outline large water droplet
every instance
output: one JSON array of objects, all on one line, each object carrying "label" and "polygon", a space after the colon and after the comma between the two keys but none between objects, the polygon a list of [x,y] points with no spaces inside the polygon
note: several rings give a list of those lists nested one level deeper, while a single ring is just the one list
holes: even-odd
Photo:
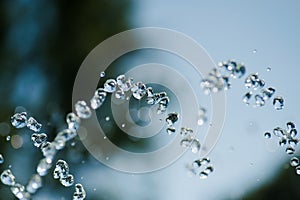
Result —
[{"label": "large water droplet", "polygon": [[75,187],[75,191],[73,195],[73,200],[84,200],[86,197],[86,193],[82,185],[80,184],[76,184]]},{"label": "large water droplet", "polygon": [[290,165],[293,167],[295,167],[299,165],[299,159],[296,157],[292,157],[290,161]]},{"label": "large water droplet", "polygon": [[11,122],[12,126],[16,127],[17,128],[22,128],[26,126],[27,120],[27,113],[25,112],[20,112],[22,113],[17,113],[12,116],[11,118]]},{"label": "large water droplet", "polygon": [[29,193],[34,194],[38,189],[42,187],[42,179],[38,174],[34,174],[30,179],[26,187],[26,189]]},{"label": "large water droplet", "polygon": [[43,133],[37,134],[39,133],[34,133],[31,135],[31,139],[34,145],[35,146],[39,148],[41,145],[47,141],[47,134]]},{"label": "large water droplet", "polygon": [[5,185],[11,186],[15,185],[15,177],[12,173],[10,169],[6,169],[8,170],[4,170],[1,174],[0,176],[1,182]]},{"label": "large water droplet", "polygon": [[112,93],[116,91],[117,86],[117,82],[113,79],[108,79],[104,84],[104,91],[110,93]]},{"label": "large water droplet", "polygon": [[66,161],[60,159],[60,160],[57,161],[53,175],[54,175],[54,179],[63,178],[67,178],[67,177],[69,174],[69,167]]},{"label": "large water droplet", "polygon": [[37,120],[32,117],[30,117],[27,121],[27,127],[31,130],[35,132],[39,132],[41,130],[42,126],[41,124],[36,121]]},{"label": "large water droplet", "polygon": [[81,118],[88,119],[86,118],[90,118],[92,113],[91,114],[91,110],[87,105],[85,101],[77,101],[74,106],[76,111],[78,117],[79,116]]},{"label": "large water droplet", "polygon": [[69,187],[73,185],[74,183],[74,179],[73,175],[69,174],[69,175],[66,176],[68,177],[62,178],[60,180],[61,184],[66,187]]},{"label": "large water droplet", "polygon": [[278,96],[273,99],[273,103],[275,110],[282,110],[284,106],[284,99],[282,97]]}]

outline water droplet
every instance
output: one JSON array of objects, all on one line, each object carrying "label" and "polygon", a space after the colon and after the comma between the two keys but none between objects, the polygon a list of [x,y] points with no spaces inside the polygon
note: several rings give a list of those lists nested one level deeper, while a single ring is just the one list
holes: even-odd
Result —
[{"label": "water droplet", "polygon": [[110,119],[110,117],[108,115],[106,118],[105,116],[105,121],[109,121]]},{"label": "water droplet", "polygon": [[62,178],[61,177],[60,182],[63,186],[68,187],[72,186],[74,183],[74,179],[73,175],[69,174],[69,175],[66,176],[68,177]]},{"label": "water droplet", "polygon": [[269,88],[263,89],[262,88],[261,94],[262,92],[262,96],[265,101],[271,98],[275,92],[276,90],[274,88],[270,87]]},{"label": "water droplet", "polygon": [[199,178],[202,179],[207,179],[208,175],[208,174],[203,171],[201,173],[200,171]]},{"label": "water droplet", "polygon": [[133,97],[139,100],[144,96],[146,95],[146,87],[142,82],[138,82],[134,84],[133,85],[131,89],[131,90],[133,93]]},{"label": "water droplet", "polygon": [[12,173],[10,169],[7,169],[3,171],[0,176],[1,182],[5,185],[11,186],[15,185],[15,177]]},{"label": "water droplet", "polygon": [[265,132],[264,137],[268,139],[271,138],[271,133],[269,132]]},{"label": "water droplet", "polygon": [[192,164],[193,168],[199,168],[201,165],[201,160],[195,160]]},{"label": "water droplet", "polygon": [[68,125],[69,130],[70,129],[73,129],[78,130],[80,125],[81,120],[80,119],[77,115],[71,112],[72,113],[68,113],[66,117],[66,121]]},{"label": "water droplet", "polygon": [[191,145],[192,140],[193,142],[193,138],[189,136],[185,137],[185,138],[181,140],[180,145],[185,148],[189,148]]},{"label": "water droplet", "polygon": [[208,175],[214,171],[214,168],[211,166],[207,166],[203,172],[204,172]]},{"label": "water droplet", "polygon": [[292,157],[290,161],[290,165],[293,167],[295,167],[299,165],[299,159],[296,157]]},{"label": "water droplet", "polygon": [[182,126],[180,134],[183,136],[193,135],[191,134],[193,134],[193,130],[189,128],[183,127]]},{"label": "water droplet", "polygon": [[286,148],[286,153],[290,155],[294,154],[295,150],[295,149],[289,146],[289,147]]},{"label": "water droplet", "polygon": [[179,115],[178,113],[174,112],[170,113],[167,115],[166,121],[170,127],[171,126],[175,124],[173,123],[176,123],[178,121]]},{"label": "water droplet", "polygon": [[297,175],[300,175],[300,166],[297,166],[295,169]]},{"label": "water droplet", "polygon": [[148,87],[146,90],[146,94],[148,98],[154,97],[153,87],[152,89],[152,87]]},{"label": "water droplet", "polygon": [[253,107],[261,107],[265,105],[265,102],[262,96],[257,94],[256,96],[255,94],[255,106]]},{"label": "water droplet", "polygon": [[169,126],[166,130],[169,135],[170,135],[176,132],[176,130],[172,125],[170,128]]},{"label": "water droplet", "polygon": [[47,141],[47,134],[43,133],[37,134],[39,133],[34,133],[31,135],[31,139],[34,145],[35,146],[39,148],[41,145]]},{"label": "water droplet", "polygon": [[284,146],[287,144],[287,140],[283,138],[281,138],[279,142],[279,145],[283,147]]},{"label": "water droplet", "polygon": [[109,157],[104,158],[107,160],[109,160]]},{"label": "water droplet", "polygon": [[4,158],[2,154],[0,154],[0,164],[4,163]]},{"label": "water droplet", "polygon": [[123,122],[123,124],[121,124],[121,127],[124,128],[126,126]]},{"label": "water droplet", "polygon": [[206,164],[210,163],[210,158],[207,157],[200,160],[201,165],[208,165]]},{"label": "water droplet", "polygon": [[192,153],[198,153],[201,147],[201,145],[198,139],[193,139],[190,144],[191,149]]},{"label": "water droplet", "polygon": [[168,97],[167,97],[163,98],[163,99],[159,101],[159,106],[157,110],[157,114],[161,114],[165,112],[166,112],[167,108],[169,104],[170,100]]},{"label": "water droplet", "polygon": [[43,154],[44,157],[51,160],[53,159],[57,151],[56,148],[54,144],[50,142],[46,142],[41,145],[41,150]]},{"label": "water droplet", "polygon": [[267,71],[270,72],[271,71],[271,67],[267,67]]},{"label": "water droplet", "polygon": [[242,100],[245,104],[249,105],[251,103],[249,102],[252,96],[252,92],[250,92],[252,91],[248,92],[243,96]]},{"label": "water droplet", "polygon": [[289,142],[288,143],[291,147],[295,147],[298,143],[298,139],[291,139],[287,141]]},{"label": "water droplet", "polygon": [[76,130],[72,129],[65,129],[61,131],[60,131],[55,138],[53,143],[54,143],[56,149],[59,150],[63,149],[65,147],[65,143],[69,141],[75,137],[77,136],[77,134]]},{"label": "water droplet", "polygon": [[101,78],[105,77],[105,72],[103,70],[101,73],[100,71],[100,76]]},{"label": "water droplet", "polygon": [[273,99],[273,103],[275,110],[282,110],[284,106],[284,99],[282,97],[278,96]]},{"label": "water droplet", "polygon": [[118,87],[123,91],[126,92],[130,90],[132,86],[133,80],[132,78],[129,78],[127,81],[125,75],[120,75],[116,78]]},{"label": "water droplet", "polygon": [[69,174],[69,167],[66,161],[60,159],[60,160],[57,161],[56,164],[53,174],[54,179],[63,178],[67,178],[67,177]]},{"label": "water droplet", "polygon": [[113,79],[108,79],[104,84],[104,91],[110,93],[112,93],[116,91],[117,86],[117,82]]},{"label": "water droplet", "polygon": [[290,132],[290,130],[295,129],[295,124],[292,122],[287,122],[286,126],[287,124],[287,128]]},{"label": "water droplet", "polygon": [[11,122],[12,126],[16,127],[17,128],[22,128],[26,126],[27,122],[27,113],[25,112],[20,112],[22,113],[17,113],[12,116],[11,118]]},{"label": "water droplet", "polygon": [[297,130],[295,129],[290,130],[290,134],[289,132],[290,136],[290,137],[294,138],[297,134]]},{"label": "water droplet", "polygon": [[244,76],[246,72],[246,69],[244,65],[240,63],[238,64],[237,65],[234,71],[231,75],[233,78],[240,78]]},{"label": "water droplet", "polygon": [[7,136],[6,137],[6,141],[10,141],[11,140],[11,136],[9,135]]},{"label": "water droplet", "polygon": [[44,176],[48,174],[48,170],[52,167],[52,160],[44,158],[42,159],[41,159],[37,167],[37,172],[40,176]]},{"label": "water droplet", "polygon": [[125,94],[123,90],[117,90],[115,94],[115,97],[118,99],[124,100],[126,98]]},{"label": "water droplet", "polygon": [[258,73],[254,73],[250,74],[250,75],[246,77],[245,82],[245,87],[247,88],[251,88],[255,90],[259,89],[264,87],[265,83],[264,80],[263,80],[258,77]]},{"label": "water droplet", "polygon": [[278,137],[282,137],[286,134],[284,134],[284,130],[282,128],[278,127],[277,127],[273,129],[273,134]]},{"label": "water droplet", "polygon": [[75,187],[75,191],[73,195],[73,200],[84,200],[86,197],[86,193],[82,185],[80,184],[76,184]]},{"label": "water droplet", "polygon": [[29,193],[34,194],[38,189],[42,187],[42,179],[38,174],[34,174],[30,179],[26,187],[26,189]]},{"label": "water droplet", "polygon": [[257,53],[257,49],[253,49],[252,52],[253,53]]},{"label": "water droplet", "polygon": [[36,121],[37,120],[32,117],[30,117],[27,121],[27,127],[31,130],[35,132],[39,132],[41,130],[42,126],[41,124]]},{"label": "water droplet", "polygon": [[74,106],[75,109],[78,117],[86,119],[91,117],[92,114],[90,109],[87,105],[85,101],[77,101]]}]

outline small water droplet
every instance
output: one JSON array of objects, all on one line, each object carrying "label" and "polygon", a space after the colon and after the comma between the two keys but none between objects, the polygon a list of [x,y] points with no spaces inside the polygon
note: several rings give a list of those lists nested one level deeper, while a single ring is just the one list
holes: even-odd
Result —
[{"label": "small water droplet", "polygon": [[123,124],[121,124],[121,127],[124,128],[126,126],[123,122]]},{"label": "small water droplet", "polygon": [[106,136],[103,137],[106,141],[107,137]]},{"label": "small water droplet", "polygon": [[109,157],[104,158],[107,160],[109,160]]},{"label": "small water droplet", "polygon": [[38,174],[34,174],[30,179],[26,187],[26,189],[29,193],[34,194],[38,189],[42,187],[42,179]]},{"label": "small water droplet", "polygon": [[297,175],[300,175],[300,166],[297,166],[295,169]]},{"label": "small water droplet", "polygon": [[180,134],[183,136],[193,135],[191,134],[193,134],[193,130],[189,128],[183,127],[182,126]]},{"label": "small water droplet", "polygon": [[294,154],[295,150],[295,149],[291,147],[287,147],[286,149],[286,153],[290,155]]},{"label": "small water droplet", "polygon": [[242,101],[247,105],[251,104],[249,102],[252,96],[252,92],[250,92],[252,91],[248,92],[243,96]]},{"label": "small water droplet", "polygon": [[7,136],[6,137],[6,141],[10,141],[11,140],[11,136],[9,135]]},{"label": "small water droplet", "polygon": [[176,132],[176,130],[172,125],[170,128],[169,126],[166,130],[169,135],[170,135]]},{"label": "small water droplet", "polygon": [[278,96],[273,99],[273,103],[275,110],[282,110],[284,107],[284,99],[280,96]]},{"label": "small water droplet", "polygon": [[265,132],[264,137],[268,139],[271,138],[271,133],[269,132]]},{"label": "small water droplet", "polygon": [[4,163],[4,158],[2,154],[0,154],[0,164]]},{"label": "small water droplet", "polygon": [[256,54],[254,53],[257,53],[257,49],[254,49],[253,48],[252,53]]},{"label": "small water droplet", "polygon": [[63,186],[68,187],[72,186],[74,183],[74,179],[73,175],[70,174],[68,175],[64,178],[60,178],[60,182]]},{"label": "small water droplet", "polygon": [[22,113],[17,113],[12,116],[11,118],[11,122],[12,126],[16,127],[17,128],[22,128],[26,126],[27,122],[27,113],[25,112],[20,112]]},{"label": "small water droplet", "polygon": [[270,72],[271,71],[271,67],[267,67],[267,71]]},{"label": "small water droplet", "polygon": [[27,127],[31,130],[35,132],[39,132],[41,130],[42,126],[41,124],[37,122],[37,120],[32,117],[30,117],[27,121]]},{"label": "small water droplet", "polygon": [[108,115],[106,118],[105,116],[105,121],[109,121],[110,119],[110,117]]},{"label": "small water droplet", "polygon": [[105,77],[105,72],[103,70],[101,73],[100,71],[100,76],[101,78]]},{"label": "small water droplet", "polygon": [[199,178],[202,179],[207,179],[208,175],[208,174],[203,171],[201,173],[200,171]]},{"label": "small water droplet", "polygon": [[47,134],[43,133],[37,134],[39,133],[34,133],[31,135],[31,139],[32,141],[34,146],[39,148],[41,145],[47,141]]},{"label": "small water droplet", "polygon": [[169,126],[175,125],[173,124],[176,123],[178,121],[179,115],[178,113],[174,112],[170,113],[169,113],[166,119],[166,122],[168,123],[168,127]]},{"label": "small water droplet", "polygon": [[147,89],[145,85],[141,82],[138,82],[134,84],[133,85],[131,89],[133,97],[139,100],[144,96],[146,95]]},{"label": "small water droplet", "polygon": [[48,159],[44,158],[42,159],[41,159],[37,167],[37,172],[40,176],[44,176],[48,174],[48,170],[52,167],[52,161]]},{"label": "small water droplet", "polygon": [[193,139],[190,145],[192,153],[198,153],[201,147],[201,145],[198,139]]},{"label": "small water droplet", "polygon": [[286,126],[287,124],[287,128],[290,132],[290,130],[295,129],[295,124],[292,122],[287,122]]},{"label": "small water droplet", "polygon": [[81,120],[80,119],[77,115],[71,112],[72,113],[67,114],[66,119],[66,123],[67,121],[68,127],[69,129],[73,129],[78,130],[80,125]]},{"label": "small water droplet", "polygon": [[86,193],[82,185],[80,184],[76,184],[75,187],[75,191],[73,195],[73,200],[84,200],[86,197]]},{"label": "small water droplet", "polygon": [[295,167],[299,165],[299,159],[296,157],[292,157],[290,161],[290,165],[293,167]]}]

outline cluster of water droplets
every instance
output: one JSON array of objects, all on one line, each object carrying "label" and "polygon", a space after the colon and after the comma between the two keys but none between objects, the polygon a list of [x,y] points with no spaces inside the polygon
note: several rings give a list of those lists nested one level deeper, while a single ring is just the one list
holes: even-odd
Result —
[{"label": "cluster of water droplets", "polygon": [[[23,200],[27,200],[31,199],[31,196],[29,192],[27,190],[26,192],[25,186],[22,185],[16,182],[15,177],[10,169],[7,169],[3,171],[0,176],[1,182],[5,185],[9,186],[12,192],[16,198]],[[30,185],[30,182],[29,183]]]},{"label": "cluster of water droplets", "polygon": [[63,186],[68,187],[72,186],[74,183],[74,177],[73,175],[69,173],[69,167],[66,161],[62,160],[58,160],[56,163],[55,168],[53,172],[53,178],[55,179],[59,179],[60,182]]},{"label": "cluster of water droplets", "polygon": [[195,176],[197,176],[201,179],[206,179],[214,170],[213,164],[212,166],[210,163],[211,162],[210,160],[207,156],[206,158],[198,159],[194,160],[193,162],[186,165],[186,167],[188,170],[188,172]]},{"label": "cluster of water droplets", "polygon": [[14,127],[19,129],[22,128],[26,127],[26,126],[31,130],[35,132],[39,132],[41,130],[42,126],[40,123],[38,123],[36,119],[32,117],[27,118],[27,114],[26,112],[22,112],[20,113],[15,113],[11,118],[11,123]]},{"label": "cluster of water droplets", "polygon": [[223,90],[227,90],[231,88],[230,77],[235,78],[233,79],[240,78],[246,73],[246,69],[244,65],[233,60],[231,60],[224,62],[220,62],[218,65],[219,69],[217,68],[213,68],[209,73],[207,77],[201,81],[200,86],[204,91],[205,94],[215,93]]},{"label": "cluster of water droplets", "polygon": [[[245,80],[245,87],[250,90],[243,96],[242,100],[246,105],[250,105],[250,104],[254,107],[261,107],[265,106],[266,102],[267,101],[271,99],[274,95],[276,91],[274,87],[265,87],[265,81],[259,77],[258,73],[253,73],[249,75],[248,75]],[[278,96],[277,95],[274,99],[273,97],[273,103],[275,110],[282,110],[284,106],[284,101],[282,97]]]},{"label": "cluster of water droplets", "polygon": [[[292,122],[287,122],[286,124],[286,128],[276,127],[273,130],[273,135],[278,138],[279,140],[279,144],[280,146],[285,148],[285,152],[289,155],[293,155],[295,153],[295,149],[298,144],[299,140],[299,139],[297,136],[297,130],[295,124]],[[272,134],[269,132],[265,132],[264,136],[266,137],[264,138],[271,138],[272,136]]]}]

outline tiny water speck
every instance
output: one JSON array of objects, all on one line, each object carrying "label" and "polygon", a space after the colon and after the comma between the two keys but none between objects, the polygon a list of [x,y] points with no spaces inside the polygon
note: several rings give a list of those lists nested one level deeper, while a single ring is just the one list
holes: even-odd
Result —
[{"label": "tiny water speck", "polygon": [[106,118],[105,116],[105,120],[108,121],[110,120],[110,117],[107,116]]},{"label": "tiny water speck", "polygon": [[267,72],[270,72],[271,71],[271,67],[267,67]]},{"label": "tiny water speck", "polygon": [[6,138],[6,141],[10,141],[11,140],[11,136],[9,134]]},{"label": "tiny water speck", "polygon": [[257,53],[257,49],[253,49],[252,52],[253,53]]},{"label": "tiny water speck", "polygon": [[101,73],[100,71],[100,76],[101,78],[105,77],[105,72],[103,70]]}]

